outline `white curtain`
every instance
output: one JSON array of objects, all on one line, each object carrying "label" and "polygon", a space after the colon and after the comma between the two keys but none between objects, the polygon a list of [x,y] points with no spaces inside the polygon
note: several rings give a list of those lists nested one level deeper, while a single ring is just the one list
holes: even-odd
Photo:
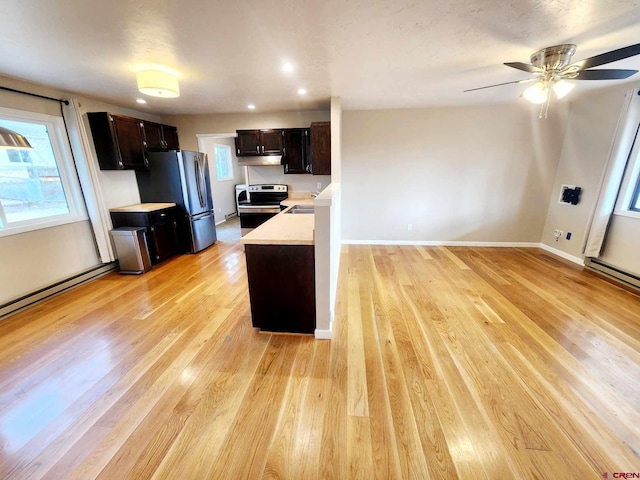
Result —
[{"label": "white curtain", "polygon": [[613,213],[627,163],[640,121],[640,99],[638,88],[626,93],[625,101],[618,120],[614,138],[609,154],[601,184],[599,195],[585,247],[585,257],[598,258],[602,250],[610,220]]},{"label": "white curtain", "polygon": [[87,132],[80,111],[78,101],[69,99],[69,105],[63,105],[63,111],[72,150],[88,214],[91,222],[100,259],[104,264],[114,261],[115,257],[109,235],[111,224],[109,214],[104,202],[99,180],[96,162],[92,161],[91,147],[88,139]]}]

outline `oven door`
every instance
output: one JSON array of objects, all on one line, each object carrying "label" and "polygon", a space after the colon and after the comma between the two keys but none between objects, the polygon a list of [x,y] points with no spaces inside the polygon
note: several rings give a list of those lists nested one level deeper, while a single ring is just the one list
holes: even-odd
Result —
[{"label": "oven door", "polygon": [[272,212],[266,213],[246,213],[240,212],[240,220],[241,228],[248,228],[250,229],[255,228],[268,220],[277,214]]}]

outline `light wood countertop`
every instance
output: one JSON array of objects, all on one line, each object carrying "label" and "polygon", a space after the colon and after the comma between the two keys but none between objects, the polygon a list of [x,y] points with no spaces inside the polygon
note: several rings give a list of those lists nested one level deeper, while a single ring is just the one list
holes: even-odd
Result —
[{"label": "light wood countertop", "polygon": [[[315,214],[286,214],[291,207],[272,218],[247,234],[241,240],[241,244],[284,245],[314,245]],[[292,205],[301,205],[301,203],[295,203]]]},{"label": "light wood countertop", "polygon": [[314,205],[315,198],[309,197],[294,198],[290,197],[280,203],[283,206],[288,207],[298,205],[310,206]]},{"label": "light wood countertop", "polygon": [[109,209],[110,212],[141,212],[146,213],[164,209],[174,207],[177,205],[174,203],[141,203],[132,205],[113,208]]}]

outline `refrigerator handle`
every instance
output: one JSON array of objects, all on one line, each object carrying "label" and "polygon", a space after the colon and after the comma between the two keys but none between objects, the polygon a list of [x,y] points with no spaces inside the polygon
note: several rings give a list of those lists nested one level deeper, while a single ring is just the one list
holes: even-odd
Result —
[{"label": "refrigerator handle", "polygon": [[201,158],[196,156],[195,160],[194,165],[196,181],[196,187],[197,189],[199,202],[201,207],[205,207],[206,195],[204,191],[203,191],[205,187],[206,189],[204,171],[201,165]]}]

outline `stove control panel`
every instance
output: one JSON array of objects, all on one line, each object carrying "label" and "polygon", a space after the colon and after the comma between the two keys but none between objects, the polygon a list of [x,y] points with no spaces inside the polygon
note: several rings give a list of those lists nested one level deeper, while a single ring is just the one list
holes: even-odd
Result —
[{"label": "stove control panel", "polygon": [[249,191],[252,192],[288,192],[288,186],[281,184],[258,184],[256,185],[249,185]]}]

